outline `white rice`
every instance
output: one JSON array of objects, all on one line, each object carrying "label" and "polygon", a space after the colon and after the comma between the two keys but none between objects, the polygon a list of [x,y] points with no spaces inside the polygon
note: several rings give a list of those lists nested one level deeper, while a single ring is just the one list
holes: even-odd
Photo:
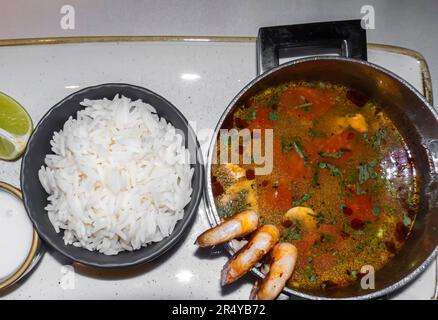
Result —
[{"label": "white rice", "polygon": [[117,95],[113,100],[85,100],[80,104],[87,107],[77,113],[77,119],[69,118],[60,132],[55,132],[51,143],[53,154],[48,154],[45,159],[45,165],[39,171],[40,182],[48,194],[49,204],[46,208],[50,220],[57,233],[64,231],[64,243],[114,256],[124,250],[133,251],[150,243],[160,241],[171,234],[176,224],[184,215],[184,207],[190,202],[192,190],[191,185],[193,170],[190,166],[188,150],[184,147],[183,136],[166,120],[157,116],[154,108],[140,100],[134,101]]}]

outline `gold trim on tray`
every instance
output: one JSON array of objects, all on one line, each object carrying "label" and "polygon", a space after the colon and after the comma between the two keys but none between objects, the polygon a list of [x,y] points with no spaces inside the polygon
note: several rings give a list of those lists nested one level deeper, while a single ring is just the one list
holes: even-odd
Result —
[{"label": "gold trim on tray", "polygon": [[409,56],[415,59],[419,62],[422,78],[423,94],[428,101],[433,105],[433,96],[432,81],[428,65],[423,55],[417,51],[410,49],[402,47],[390,45],[382,44],[377,44],[369,43],[368,48],[401,54]]},{"label": "gold trim on tray", "polygon": [[[16,283],[26,272],[31,265],[37,255],[38,249],[40,246],[40,239],[37,232],[34,229],[33,234],[33,238],[32,245],[30,249],[29,253],[26,259],[20,268],[10,277],[4,281],[0,283],[0,291],[7,288],[12,285]],[[9,184],[0,181],[0,188],[12,194],[22,201],[22,194],[20,190],[16,188]]]},{"label": "gold trim on tray", "polygon": [[[158,42],[162,41],[173,42],[219,42],[242,43],[255,43],[258,38],[249,36],[182,36],[162,36],[158,35],[156,36],[88,36],[66,37],[33,38],[13,39],[8,39],[0,40],[0,47],[7,46],[43,45],[64,44],[94,43],[105,42]],[[430,72],[426,61],[422,54],[414,50],[397,46],[390,45],[369,43],[368,48],[401,54],[410,56],[418,61],[420,65],[423,88],[423,94],[430,103],[433,104],[433,93]]]},{"label": "gold trim on tray", "polygon": [[76,37],[61,37],[39,38],[10,39],[0,40],[0,46],[38,45],[59,44],[95,43],[104,42],[158,42],[162,41],[175,42],[235,42],[241,43],[243,42],[250,43],[255,42],[257,37],[233,36],[158,36],[80,36]]}]

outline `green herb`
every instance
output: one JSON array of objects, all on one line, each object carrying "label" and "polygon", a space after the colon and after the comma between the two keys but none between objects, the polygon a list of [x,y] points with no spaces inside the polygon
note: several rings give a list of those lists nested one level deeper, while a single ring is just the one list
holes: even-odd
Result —
[{"label": "green herb", "polygon": [[311,137],[324,137],[328,136],[324,133],[325,132],[319,131],[313,127],[311,127],[308,131],[308,136]]},{"label": "green herb", "polygon": [[348,206],[344,203],[340,203],[340,210],[343,211],[345,207],[346,207]]},{"label": "green herb", "polygon": [[285,241],[300,240],[301,238],[301,229],[298,225],[291,228],[289,228],[283,229],[282,234],[282,240]]},{"label": "green herb", "polygon": [[273,93],[275,94],[273,94],[269,97],[267,103],[265,104],[269,107],[272,107],[273,105],[278,104],[279,100],[279,94]]},{"label": "green herb", "polygon": [[308,200],[312,197],[312,194],[308,193],[306,193],[303,197],[297,200],[293,201],[292,205],[294,206],[298,206],[300,205],[304,202]]},{"label": "green herb", "polygon": [[341,175],[341,171],[340,170],[336,165],[326,162],[320,162],[319,164],[319,168],[324,169],[328,169],[334,177],[335,176],[339,176]]},{"label": "green herb", "polygon": [[351,230],[350,226],[346,223],[344,222],[342,226],[342,232],[348,235],[350,235],[351,231]]},{"label": "green herb", "polygon": [[376,134],[370,137],[369,137],[367,133],[364,134],[364,138],[366,142],[372,146],[375,150],[379,150],[380,147],[382,142],[384,139],[386,134],[386,130],[384,129],[379,129],[376,133]]},{"label": "green herb", "polygon": [[351,272],[351,276],[353,280],[356,280],[357,279],[358,271],[356,270],[352,270]]},{"label": "green herb", "polygon": [[278,113],[274,110],[273,110],[269,112],[269,119],[272,121],[276,121],[280,118],[279,117]]},{"label": "green herb", "polygon": [[344,148],[342,148],[337,151],[338,152],[333,153],[319,152],[319,155],[322,157],[329,158],[333,158],[337,159],[341,158],[344,153],[349,151],[351,150]]},{"label": "green herb", "polygon": [[251,107],[244,111],[244,113],[242,115],[243,119],[246,120],[251,121],[256,119],[257,108],[255,107]]},{"label": "green herb", "polygon": [[411,218],[407,215],[406,214],[403,218],[403,223],[405,227],[406,225],[406,227],[410,225],[412,222]]},{"label": "green herb", "polygon": [[322,232],[321,237],[322,242],[327,243],[333,243],[334,239],[333,238],[330,234],[324,233],[323,234]]},{"label": "green herb", "polygon": [[287,85],[280,85],[275,88],[270,96],[267,101],[266,104],[268,107],[271,107],[276,104],[280,104],[281,103],[279,99],[282,93],[287,89]]},{"label": "green herb", "polygon": [[305,275],[312,284],[313,285],[315,286],[317,282],[317,278],[314,272],[314,268],[312,263],[310,262],[309,262],[306,267],[305,271]]},{"label": "green herb", "polygon": [[384,205],[384,207],[385,211],[391,214],[395,214],[396,213],[396,209],[387,205]]},{"label": "green herb", "polygon": [[377,177],[377,175],[374,170],[374,168],[377,164],[377,160],[373,160],[368,163],[361,165],[358,167],[359,173],[359,184],[363,184],[365,182],[370,179],[373,179]]},{"label": "green herb", "polygon": [[324,214],[320,213],[315,214],[307,213],[308,215],[313,217],[317,219],[318,219],[317,224],[318,229],[320,225],[323,224],[333,224],[333,225],[337,223],[336,220],[332,219],[330,219],[324,216]]},{"label": "green herb", "polygon": [[381,211],[380,201],[378,199],[375,204],[375,206],[372,210],[373,215],[375,216],[379,216]]},{"label": "green herb", "polygon": [[281,144],[282,152],[285,153],[290,152],[288,151],[294,150],[297,154],[299,157],[303,159],[305,165],[307,165],[307,162],[308,158],[304,151],[302,146],[298,138],[294,138],[291,142],[288,142],[284,139],[281,140]]},{"label": "green herb", "polygon": [[295,151],[298,155],[299,157],[303,159],[305,166],[307,163],[307,156],[304,152],[300,142],[298,140],[294,140],[292,144]]},{"label": "green herb", "polygon": [[335,98],[336,102],[340,102],[341,101],[341,97],[340,96],[336,96],[336,100]]},{"label": "green herb", "polygon": [[309,112],[310,111],[310,107],[314,105],[313,104],[312,102],[305,102],[305,103],[297,105],[296,107],[295,105],[295,109],[302,109],[306,112]]}]

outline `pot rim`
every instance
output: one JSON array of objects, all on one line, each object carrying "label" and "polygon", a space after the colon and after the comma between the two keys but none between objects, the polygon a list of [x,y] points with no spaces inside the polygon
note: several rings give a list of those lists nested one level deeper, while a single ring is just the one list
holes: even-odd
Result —
[{"label": "pot rim", "polygon": [[[253,86],[272,74],[284,68],[303,63],[315,61],[341,61],[359,64],[372,68],[387,75],[406,87],[419,98],[434,116],[438,119],[438,113],[422,94],[408,82],[388,69],[367,61],[343,57],[321,56],[314,56],[310,57],[302,58],[287,62],[269,70],[264,73],[257,76],[252,80],[233,98],[224,111],[217,124],[209,146],[205,168],[205,189],[204,196],[207,216],[211,226],[217,225],[220,221],[214,201],[211,184],[211,166],[216,139],[219,131],[225,119],[233,108],[238,100]],[[382,289],[374,291],[368,294],[338,298],[334,298],[302,292],[286,287],[283,289],[282,293],[292,296],[297,296],[301,298],[316,300],[362,300],[378,298],[387,295],[400,289],[418,277],[438,255],[438,244],[427,258],[414,270],[406,275],[405,277],[391,285]],[[232,255],[236,252],[231,242],[227,242],[224,246],[229,254]],[[259,278],[264,278],[263,274],[259,269],[254,267],[250,271]]]}]

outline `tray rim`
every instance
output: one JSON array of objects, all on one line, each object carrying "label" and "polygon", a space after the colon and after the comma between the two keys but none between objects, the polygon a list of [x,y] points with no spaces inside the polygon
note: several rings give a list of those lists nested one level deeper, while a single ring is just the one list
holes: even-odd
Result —
[{"label": "tray rim", "polygon": [[[256,43],[257,37],[251,36],[208,36],[160,35],[125,35],[119,36],[83,36],[61,37],[24,38],[10,39],[0,39],[0,47],[17,46],[45,45],[68,44],[98,43],[125,42],[206,42],[239,43]],[[422,82],[422,93],[431,104],[433,104],[433,89],[431,76],[427,61],[421,53],[415,50],[403,47],[393,45],[373,43],[368,43],[368,49],[379,50],[408,56],[418,61],[420,67]]]},{"label": "tray rim", "polygon": [[[175,35],[177,36],[145,35],[131,36],[89,36],[57,37],[28,38],[6,39],[0,39],[0,48],[5,47],[45,45],[79,44],[94,43],[107,43],[130,42],[170,42],[193,43],[207,43],[211,42],[220,43],[240,43],[255,44],[258,37],[250,36],[185,36]],[[420,70],[421,82],[422,88],[419,90],[425,97],[433,106],[433,92],[432,81],[428,64],[424,56],[419,52],[415,50],[399,46],[393,45],[374,43],[367,43],[367,49],[382,51],[389,53],[399,54],[411,57],[418,62]],[[207,210],[203,198],[200,204],[200,208]]]}]

